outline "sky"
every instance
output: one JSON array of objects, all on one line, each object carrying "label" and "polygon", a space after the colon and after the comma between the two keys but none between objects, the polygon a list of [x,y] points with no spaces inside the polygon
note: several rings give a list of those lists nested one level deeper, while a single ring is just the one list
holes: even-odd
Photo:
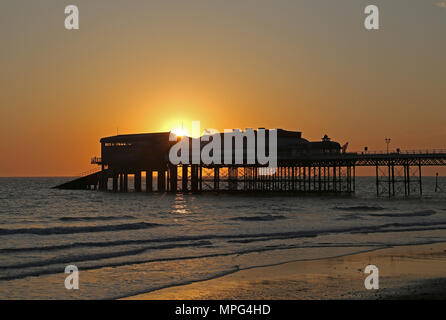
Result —
[{"label": "sky", "polygon": [[[446,113],[446,2],[437,0],[152,0],[39,0],[1,0],[0,5],[0,176],[72,176],[91,169],[90,158],[100,154],[99,138],[116,134],[167,131],[179,126],[190,128],[192,120],[199,120],[203,129],[255,128],[262,127],[302,131],[305,139],[320,140],[325,133],[342,144],[349,141],[349,151],[386,149],[384,137],[391,137],[391,148],[409,149],[446,148],[446,130],[444,124]],[[378,5],[380,12],[380,30],[369,31],[364,28],[364,8],[370,4]],[[64,7],[73,3],[79,7],[80,30],[65,30]]]}]

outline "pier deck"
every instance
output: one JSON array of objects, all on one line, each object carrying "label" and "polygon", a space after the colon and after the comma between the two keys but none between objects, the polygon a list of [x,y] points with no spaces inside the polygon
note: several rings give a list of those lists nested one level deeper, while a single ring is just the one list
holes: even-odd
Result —
[{"label": "pier deck", "polygon": [[[134,192],[172,192],[176,193],[223,192],[278,192],[342,194],[354,193],[356,188],[356,167],[374,167],[376,174],[376,190],[377,196],[396,196],[404,189],[404,196],[417,195],[422,195],[423,191],[422,182],[422,168],[426,166],[446,166],[446,150],[421,150],[423,151],[385,152],[374,152],[362,153],[356,152],[295,157],[281,157],[276,170],[250,165],[173,165],[167,162],[147,168],[135,167],[105,168],[100,158],[93,159],[94,163],[102,165],[102,170],[73,183],[68,183],[57,187],[65,189],[97,189],[105,191],[125,192],[129,190],[129,175],[133,175]],[[141,183],[145,172],[145,184]]]}]

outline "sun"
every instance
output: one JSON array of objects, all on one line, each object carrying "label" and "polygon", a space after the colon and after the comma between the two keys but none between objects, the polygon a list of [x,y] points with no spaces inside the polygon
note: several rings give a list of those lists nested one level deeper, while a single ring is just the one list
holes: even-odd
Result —
[{"label": "sun", "polygon": [[175,134],[178,137],[188,136],[189,135],[187,130],[183,128],[175,128],[171,130],[171,133]]}]

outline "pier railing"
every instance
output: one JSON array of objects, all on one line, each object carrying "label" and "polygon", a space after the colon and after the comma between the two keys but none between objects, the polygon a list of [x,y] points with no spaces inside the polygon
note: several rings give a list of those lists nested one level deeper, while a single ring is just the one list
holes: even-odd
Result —
[{"label": "pier railing", "polygon": [[351,154],[369,155],[368,154],[374,155],[378,154],[379,155],[385,155],[389,154],[393,155],[404,154],[409,155],[413,154],[414,155],[435,154],[446,154],[446,149],[419,149],[417,150],[399,150],[401,151],[393,150],[389,150],[389,152],[381,150],[375,151],[369,151],[351,152]]},{"label": "pier railing", "polygon": [[82,172],[76,176],[82,177],[87,176],[91,174],[96,173],[102,170],[100,169],[102,168],[93,168],[93,169]]},{"label": "pier railing", "polygon": [[91,164],[98,164],[98,165],[102,164],[102,158],[100,157],[95,157],[91,158]]}]

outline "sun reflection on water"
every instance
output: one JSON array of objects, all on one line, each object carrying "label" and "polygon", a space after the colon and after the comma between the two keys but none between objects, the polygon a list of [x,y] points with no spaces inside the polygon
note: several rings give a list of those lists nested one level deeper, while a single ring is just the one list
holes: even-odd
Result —
[{"label": "sun reflection on water", "polygon": [[190,214],[191,212],[188,207],[187,203],[184,197],[185,196],[181,194],[177,194],[175,198],[174,202],[172,206],[172,213],[177,214]]}]

